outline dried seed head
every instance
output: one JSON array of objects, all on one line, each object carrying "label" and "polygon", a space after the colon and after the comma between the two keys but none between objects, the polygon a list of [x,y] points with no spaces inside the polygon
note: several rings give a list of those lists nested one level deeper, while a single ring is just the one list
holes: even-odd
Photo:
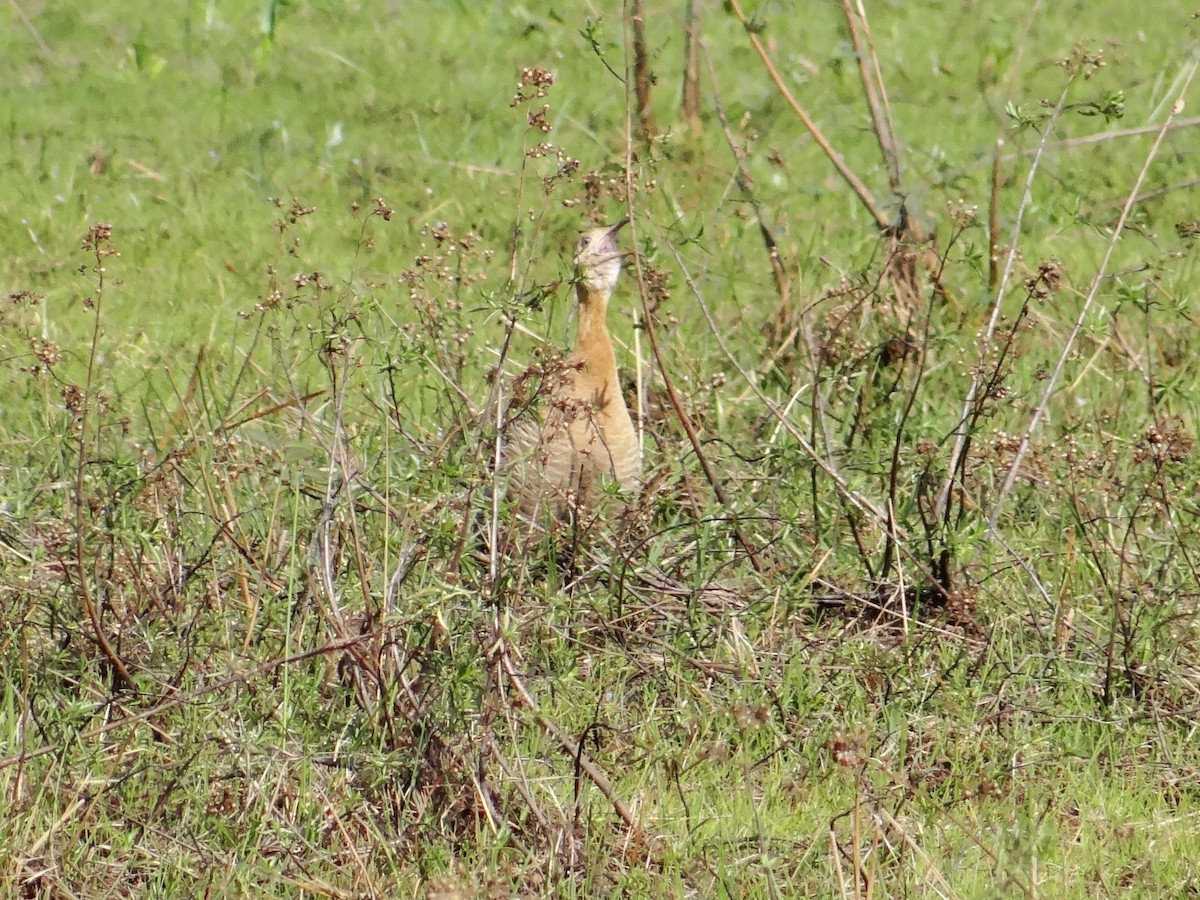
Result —
[{"label": "dried seed head", "polygon": [[952,222],[956,228],[963,229],[974,224],[978,209],[977,205],[967,204],[963,199],[947,202],[947,210]]},{"label": "dried seed head", "polygon": [[14,304],[19,305],[33,306],[41,303],[44,298],[44,296],[30,290],[20,290],[22,291],[13,292],[8,295],[9,301]]},{"label": "dried seed head", "polygon": [[553,127],[548,118],[549,105],[544,103],[540,110],[535,112],[531,111],[528,116],[528,125],[544,133],[549,133]]},{"label": "dried seed head", "polygon": [[521,73],[520,81],[510,107],[514,107],[535,99],[541,99],[547,96],[549,88],[554,84],[555,76],[548,70],[538,67],[523,67]]},{"label": "dried seed head", "polygon": [[1037,273],[1025,281],[1025,286],[1033,299],[1044,300],[1053,294],[1058,292],[1061,287],[1063,275],[1062,265],[1057,260],[1051,259],[1040,264]]},{"label": "dried seed head", "polygon": [[116,254],[115,248],[111,247],[112,226],[104,223],[98,223],[90,227],[81,243],[81,249],[87,252],[92,253],[100,257]]},{"label": "dried seed head", "polygon": [[36,338],[29,341],[30,348],[37,362],[29,370],[31,374],[38,375],[51,370],[62,358],[62,351],[54,342],[44,339]]},{"label": "dried seed head", "polygon": [[858,768],[865,764],[868,757],[867,752],[867,735],[865,729],[858,728],[851,732],[836,731],[831,738],[827,746],[835,762],[840,766],[846,768]]}]

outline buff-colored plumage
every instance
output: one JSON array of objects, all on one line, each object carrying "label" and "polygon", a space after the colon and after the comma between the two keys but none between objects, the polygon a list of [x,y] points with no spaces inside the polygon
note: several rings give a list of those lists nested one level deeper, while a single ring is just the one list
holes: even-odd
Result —
[{"label": "buff-colored plumage", "polygon": [[622,257],[614,237],[624,221],[612,226],[590,229],[581,233],[574,259],[577,270],[578,329],[575,345],[560,369],[551,376],[550,390],[541,405],[541,421],[525,414],[505,424],[505,463],[510,472],[509,487],[517,492],[519,511],[530,517],[547,510],[559,518],[593,504],[600,479],[611,477],[627,492],[638,490],[642,464],[640,445],[620,388],[613,346],[606,324],[606,309],[619,277]]}]

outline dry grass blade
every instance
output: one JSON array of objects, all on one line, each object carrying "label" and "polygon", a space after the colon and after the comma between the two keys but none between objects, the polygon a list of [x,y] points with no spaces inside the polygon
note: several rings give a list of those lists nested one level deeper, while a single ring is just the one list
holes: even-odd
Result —
[{"label": "dry grass blade", "polygon": [[[91,741],[136,724],[150,721],[174,709],[192,704],[209,695],[221,693],[236,685],[250,683],[255,679],[281,668],[318,657],[339,653],[382,637],[393,629],[389,628],[327,643],[315,648],[266,662],[248,671],[235,674],[184,694],[178,694],[151,707],[108,722],[104,725],[79,733],[75,738],[80,741]],[[55,742],[24,751],[0,759],[0,771],[32,760],[61,751],[61,746]]]},{"label": "dry grass blade", "polygon": [[934,884],[929,885],[937,892],[938,896],[949,900],[957,896],[939,867],[915,840],[909,832],[892,814],[884,804],[877,804],[874,811],[893,829],[900,835],[904,842],[916,856],[925,866],[924,873]]}]

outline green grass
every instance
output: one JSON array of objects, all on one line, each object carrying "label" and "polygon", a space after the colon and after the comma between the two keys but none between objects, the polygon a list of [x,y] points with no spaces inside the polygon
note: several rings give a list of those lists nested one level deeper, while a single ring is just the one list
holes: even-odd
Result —
[{"label": "green grass", "polygon": [[[646,0],[659,139],[629,147],[625,72],[630,58],[619,6],[461,3],[11,4],[0,37],[0,248],[0,356],[0,804],[0,883],[4,896],[464,896],[1159,897],[1200,891],[1197,740],[1200,465],[1197,460],[1195,133],[1189,125],[1155,139],[1195,62],[1199,25],[1182,2],[1137,15],[1127,3],[867,5],[901,149],[904,211],[930,235],[910,286],[888,274],[889,245],[776,89],[737,20],[718,2],[701,4],[716,94],[703,64],[704,127],[689,132],[679,111],[683,4]],[[631,263],[609,316],[626,373],[643,366],[648,493],[626,519],[518,545],[491,580],[474,532],[486,512],[494,413],[485,403],[513,320],[501,384],[571,336],[569,247],[581,225],[626,215],[630,186],[646,306]],[[841,10],[767,2],[749,12],[783,79],[894,222],[902,202],[890,193]],[[1001,258],[1023,222],[995,342],[985,349],[993,148],[1004,138],[996,202]],[[972,375],[986,384],[947,519],[932,516]],[[1120,212],[1147,160],[1146,178],[1047,403],[1040,398],[1098,273]],[[782,260],[790,300],[783,302],[717,112],[719,102]],[[721,504],[663,388],[666,370],[729,499]],[[555,73],[547,98],[510,107],[524,65]],[[526,152],[549,140],[579,165],[549,187],[560,160]],[[1035,412],[1039,419],[1014,486],[1003,481]],[[652,305],[663,371],[637,321]],[[545,102],[553,129],[544,135],[526,121]],[[896,540],[873,514],[892,506]]]}]

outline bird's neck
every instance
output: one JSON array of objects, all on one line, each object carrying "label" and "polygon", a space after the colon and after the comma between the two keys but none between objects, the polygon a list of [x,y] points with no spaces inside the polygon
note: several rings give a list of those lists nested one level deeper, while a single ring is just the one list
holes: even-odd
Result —
[{"label": "bird's neck", "polygon": [[606,322],[606,312],[610,292],[598,290],[581,282],[577,286],[577,309],[578,325],[576,341],[572,356],[584,365],[583,375],[590,380],[594,378],[597,383],[616,383],[615,357]]}]

